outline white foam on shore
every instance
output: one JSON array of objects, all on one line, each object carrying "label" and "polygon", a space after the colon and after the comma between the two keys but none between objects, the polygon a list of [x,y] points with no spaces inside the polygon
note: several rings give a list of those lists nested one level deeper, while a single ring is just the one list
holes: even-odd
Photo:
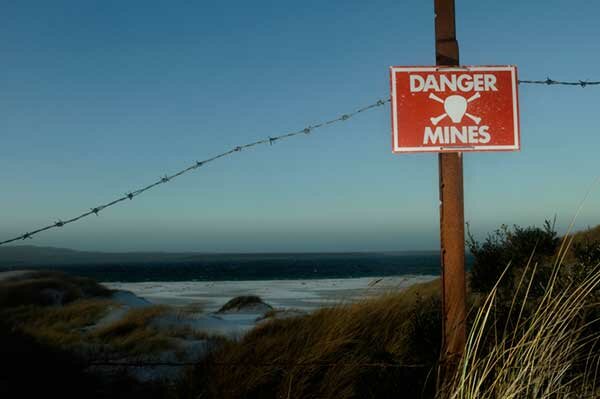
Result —
[{"label": "white foam on shore", "polygon": [[214,312],[232,298],[243,295],[258,295],[267,303],[275,308],[284,309],[299,309],[309,311],[320,307],[352,302],[357,300],[404,289],[416,283],[431,281],[438,276],[414,275],[404,276],[348,278],[342,279],[273,280],[229,281],[208,282],[204,281],[174,282],[145,282],[125,283],[117,282],[103,283],[107,288],[131,291],[136,295],[156,304],[178,305],[201,304],[205,312]]}]

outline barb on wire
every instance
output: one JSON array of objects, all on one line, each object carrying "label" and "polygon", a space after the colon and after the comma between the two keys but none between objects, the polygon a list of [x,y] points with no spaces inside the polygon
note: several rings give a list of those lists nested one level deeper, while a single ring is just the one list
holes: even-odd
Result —
[{"label": "barb on wire", "polygon": [[560,81],[554,80],[548,77],[544,80],[519,80],[518,83],[521,84],[529,84],[552,85],[556,85],[579,86],[583,88],[587,86],[596,85],[600,85],[600,81],[589,81],[585,80],[571,81]]},{"label": "barb on wire", "polygon": [[374,108],[379,107],[390,101],[389,97],[388,99],[381,99],[374,103],[356,110],[350,113],[344,114],[337,118],[333,119],[314,125],[310,125],[300,130],[276,136],[271,136],[267,138],[239,146],[210,158],[204,160],[196,161],[189,166],[171,175],[166,175],[153,183],[139,189],[131,191],[112,201],[92,208],[88,211],[70,219],[64,220],[60,220],[44,227],[24,233],[18,236],[0,242],[1,245],[21,240],[30,239],[35,235],[50,229],[64,226],[89,216],[94,215],[98,216],[101,212],[108,208],[126,200],[130,200],[151,189],[159,185],[167,183],[180,176],[218,159],[249,148],[263,144],[272,144],[277,141],[299,135],[312,133],[316,129],[336,123],[341,121],[345,121],[358,114]]}]

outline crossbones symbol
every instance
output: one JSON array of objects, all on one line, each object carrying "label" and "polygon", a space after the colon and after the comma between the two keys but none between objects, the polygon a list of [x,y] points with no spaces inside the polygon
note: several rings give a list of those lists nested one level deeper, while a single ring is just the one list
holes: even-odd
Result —
[{"label": "crossbones symbol", "polygon": [[481,118],[472,115],[466,112],[467,104],[481,97],[478,91],[474,95],[467,99],[459,95],[452,95],[443,100],[431,92],[429,98],[440,103],[444,104],[444,108],[446,112],[436,117],[431,117],[430,119],[433,125],[437,125],[441,120],[448,116],[451,118],[454,123],[460,123],[464,114],[477,124],[481,123]]}]

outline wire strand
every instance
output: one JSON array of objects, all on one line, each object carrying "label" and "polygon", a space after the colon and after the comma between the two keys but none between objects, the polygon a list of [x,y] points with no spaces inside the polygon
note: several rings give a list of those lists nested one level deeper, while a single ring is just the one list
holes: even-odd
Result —
[{"label": "wire strand", "polygon": [[550,85],[558,85],[575,86],[579,86],[583,88],[594,85],[600,85],[600,81],[589,81],[585,80],[571,81],[560,81],[554,80],[548,77],[544,80],[519,80],[518,83],[521,84],[527,84]]},{"label": "wire strand", "polygon": [[273,145],[275,142],[300,135],[306,135],[312,133],[314,130],[340,122],[345,121],[363,112],[382,106],[390,101],[389,97],[388,99],[380,99],[376,102],[356,110],[333,119],[322,122],[314,125],[310,125],[300,130],[275,136],[271,136],[267,138],[238,146],[210,158],[195,162],[173,174],[162,177],[153,183],[141,188],[130,191],[110,202],[90,208],[90,210],[72,218],[64,220],[59,220],[49,225],[24,233],[20,235],[0,242],[1,245],[21,240],[30,239],[35,235],[51,229],[63,227],[68,224],[76,222],[91,215],[98,216],[101,211],[127,200],[131,200],[145,192],[155,187],[166,183],[182,175],[223,157],[229,156],[246,149],[260,145],[265,144]]},{"label": "wire strand", "polygon": [[[30,231],[9,239],[0,242],[0,246],[9,243],[21,240],[30,239],[35,235],[51,229],[62,227],[68,224],[76,222],[91,215],[98,216],[101,211],[127,200],[130,200],[155,187],[166,183],[184,174],[194,170],[206,164],[249,148],[260,145],[265,144],[273,145],[275,142],[303,134],[308,134],[317,129],[347,120],[363,112],[382,106],[390,101],[390,97],[386,99],[381,99],[374,103],[361,108],[333,119],[319,123],[314,125],[310,125],[300,130],[271,137],[238,146],[210,158],[198,161],[177,172],[170,175],[166,175],[153,183],[141,188],[130,191],[110,202],[90,208],[90,210],[72,218],[64,220],[59,220],[49,225]],[[578,86],[584,88],[588,86],[600,85],[600,81],[590,81],[586,80],[570,81],[560,81],[547,78],[544,80],[518,80],[519,84],[555,85]]]},{"label": "wire strand", "polygon": [[212,362],[208,361],[186,362],[145,361],[93,361],[88,364],[88,367],[181,367],[202,365],[211,366],[215,366],[234,367],[238,366],[249,367],[278,367],[282,368],[297,367],[333,367],[343,365],[355,364],[363,367],[386,368],[423,368],[428,366],[421,364],[411,364],[389,363],[379,362],[361,363],[339,362]]}]

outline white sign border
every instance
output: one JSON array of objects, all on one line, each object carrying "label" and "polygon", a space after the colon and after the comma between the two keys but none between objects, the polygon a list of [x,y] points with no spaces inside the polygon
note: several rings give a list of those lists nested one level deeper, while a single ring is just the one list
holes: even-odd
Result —
[{"label": "white sign border", "polygon": [[[520,151],[520,137],[519,124],[517,67],[513,65],[506,66],[469,66],[451,67],[437,66],[421,67],[417,66],[409,67],[390,67],[392,96],[391,100],[392,114],[392,131],[393,153],[415,153],[419,152],[423,153],[458,152],[510,151]],[[513,110],[514,145],[472,146],[445,146],[409,147],[398,147],[398,119],[396,102],[397,98],[396,93],[396,72],[424,72],[441,71],[487,71],[491,72],[510,71],[512,80]]]}]

